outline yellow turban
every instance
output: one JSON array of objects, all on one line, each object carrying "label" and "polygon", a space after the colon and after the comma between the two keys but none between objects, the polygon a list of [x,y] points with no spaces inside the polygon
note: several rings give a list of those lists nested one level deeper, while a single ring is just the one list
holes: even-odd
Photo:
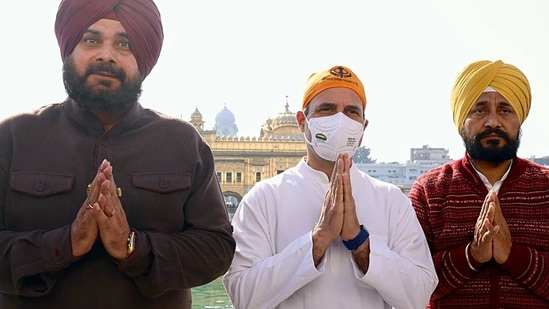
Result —
[{"label": "yellow turban", "polygon": [[461,132],[462,127],[469,112],[480,96],[485,90],[489,86],[495,90],[504,97],[516,112],[521,125],[527,117],[530,109],[531,101],[531,91],[529,83],[523,72],[513,65],[504,63],[500,60],[494,61],[483,60],[469,64],[461,73],[456,80],[451,95],[451,106],[453,113],[453,120],[459,132]]},{"label": "yellow turban", "polygon": [[325,90],[331,88],[339,87],[351,89],[357,93],[361,100],[364,110],[366,106],[366,100],[365,91],[362,83],[355,73],[348,68],[343,66],[335,66],[326,70],[314,73],[310,76],[306,83],[303,99],[302,109],[304,109],[316,95]]}]

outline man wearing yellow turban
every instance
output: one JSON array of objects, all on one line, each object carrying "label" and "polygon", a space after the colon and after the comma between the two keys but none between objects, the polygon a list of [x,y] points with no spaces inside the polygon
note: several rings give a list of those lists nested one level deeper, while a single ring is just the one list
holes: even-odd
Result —
[{"label": "man wearing yellow turban", "polygon": [[222,193],[217,181],[211,149],[190,123],[143,107],[138,101],[143,81],[157,62],[164,38],[160,14],[153,0],[63,0],[58,9],[55,28],[63,62],[63,81],[69,98],[62,103],[46,105],[34,111],[13,116],[0,122],[0,308],[191,308],[191,288],[212,281],[226,272],[234,254],[235,244]]},{"label": "man wearing yellow turban", "polygon": [[464,142],[466,152],[463,158],[436,168],[420,176],[411,189],[409,196],[428,240],[435,265],[440,281],[430,300],[430,308],[549,308],[549,243],[546,239],[549,225],[549,169],[517,156],[517,152],[520,142],[521,126],[527,117],[531,106],[531,90],[527,77],[517,67],[499,60],[495,61],[482,60],[471,63],[457,77],[451,95],[451,104],[454,122]]},{"label": "man wearing yellow turban", "polygon": [[451,96],[451,104],[454,122],[460,133],[467,115],[482,93],[487,91],[488,87],[494,91],[502,95],[513,108],[521,125],[527,117],[530,109],[531,101],[531,92],[529,83],[523,72],[513,65],[504,63],[500,60],[494,61],[483,60],[469,64],[456,79]]}]

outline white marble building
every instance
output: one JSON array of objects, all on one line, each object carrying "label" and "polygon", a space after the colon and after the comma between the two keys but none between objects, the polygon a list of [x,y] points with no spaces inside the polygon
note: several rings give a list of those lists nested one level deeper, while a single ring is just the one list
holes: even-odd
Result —
[{"label": "white marble building", "polygon": [[450,150],[443,148],[432,148],[425,144],[422,148],[410,148],[410,160],[406,163],[402,164],[398,163],[355,163],[360,170],[377,179],[394,184],[400,187],[405,191],[409,189],[417,178],[420,175],[439,165],[452,161],[448,154]]}]

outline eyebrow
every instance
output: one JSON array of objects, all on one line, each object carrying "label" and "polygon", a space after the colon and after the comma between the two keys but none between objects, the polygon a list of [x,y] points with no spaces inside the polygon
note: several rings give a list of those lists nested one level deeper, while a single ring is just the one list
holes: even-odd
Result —
[{"label": "eyebrow", "polygon": [[[318,108],[329,107],[336,107],[338,104],[331,102],[322,102],[317,106],[317,110]],[[361,112],[361,110],[359,106],[355,105],[346,105],[344,108],[344,110],[355,110],[353,111]]]},{"label": "eyebrow", "polygon": [[317,108],[326,107],[333,107],[337,105],[337,104],[330,102],[324,102],[320,103],[317,107]]},{"label": "eyebrow", "polygon": [[[95,35],[100,35],[101,33],[100,31],[89,28],[83,33],[85,34],[87,33]],[[126,32],[123,32],[121,31],[114,34],[118,37],[122,37],[128,39],[128,36]]]},{"label": "eyebrow", "polygon": [[[475,102],[474,106],[484,105],[488,104],[488,100],[481,100],[483,101],[479,101]],[[500,101],[495,104],[499,105],[512,106],[509,102],[505,101]]]},{"label": "eyebrow", "polygon": [[353,110],[359,112],[362,110],[358,107],[360,106],[354,105],[348,105],[344,108],[348,110]]}]

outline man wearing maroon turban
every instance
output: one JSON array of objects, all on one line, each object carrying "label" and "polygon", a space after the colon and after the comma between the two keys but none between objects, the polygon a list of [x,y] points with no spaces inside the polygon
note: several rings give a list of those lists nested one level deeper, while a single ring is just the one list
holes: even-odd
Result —
[{"label": "man wearing maroon turban", "polygon": [[450,104],[455,125],[464,142],[466,151],[464,157],[431,170],[418,178],[408,194],[428,240],[439,282],[430,299],[429,308],[549,308],[549,242],[546,234],[549,223],[549,169],[526,159],[517,157],[522,125],[529,113],[532,99],[530,84],[524,73],[514,65],[498,60],[480,60],[468,64],[457,77],[451,93]]},{"label": "man wearing maroon turban", "polygon": [[0,308],[191,308],[191,288],[212,281],[226,272],[233,257],[235,245],[221,190],[217,182],[212,151],[190,123],[142,107],[138,101],[143,81],[157,62],[163,42],[163,30],[159,11],[151,0],[62,0],[57,14],[55,29],[63,62],[63,80],[68,96],[64,102],[45,106],[34,111],[12,116],[0,122]]},{"label": "man wearing maroon turban", "polygon": [[59,7],[55,24],[55,32],[63,61],[70,55],[86,30],[98,20],[106,17],[118,19],[126,31],[134,55],[136,59],[143,78],[148,75],[158,60],[163,42],[163,31],[160,14],[154,2],[147,0],[117,0],[85,1],[63,0]]}]

